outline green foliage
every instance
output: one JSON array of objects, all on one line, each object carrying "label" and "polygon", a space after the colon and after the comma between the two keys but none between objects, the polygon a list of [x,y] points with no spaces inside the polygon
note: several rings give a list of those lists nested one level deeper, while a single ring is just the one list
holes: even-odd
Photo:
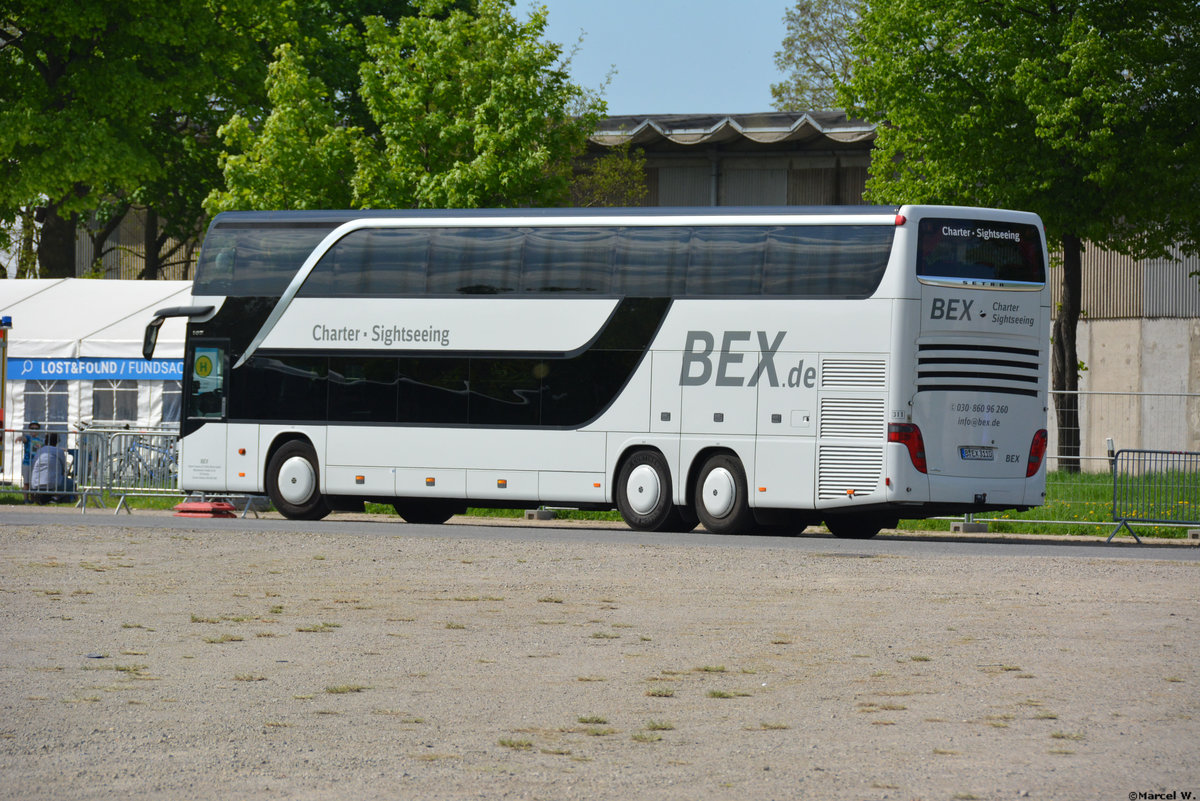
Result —
[{"label": "green foliage", "polygon": [[867,4],[853,44],[858,63],[840,98],[850,109],[880,123],[868,194],[880,202],[940,202],[1026,209],[1041,214],[1053,242],[1072,236],[1139,257],[1163,255],[1177,241],[1190,253],[1200,248],[1200,208],[1180,199],[1195,196],[1200,183],[1200,130],[1190,122],[1200,117],[1200,50],[1196,46],[1198,15],[1194,0],[1121,2],[1078,0],[1066,3],[971,0],[917,0],[900,4],[876,0]]},{"label": "green foliage", "polygon": [[[47,206],[47,223],[42,230],[43,266],[56,274],[73,275],[74,217],[109,204],[124,213],[132,204],[163,206],[178,227],[167,232],[185,236],[197,230],[200,215],[196,200],[208,190],[195,188],[215,175],[216,154],[211,147],[220,110],[245,104],[261,91],[264,61],[259,50],[260,38],[277,23],[276,7],[253,0],[74,0],[6,0],[0,34],[0,224],[11,224],[23,208]],[[190,213],[175,209],[165,196],[191,200]],[[101,243],[107,232],[102,222],[89,232]]]},{"label": "green foliage", "polygon": [[357,92],[369,117],[359,125],[347,125],[324,84],[308,74],[304,61],[287,48],[279,50],[268,80],[271,113],[257,126],[249,117],[237,117],[221,130],[231,152],[223,161],[227,189],[213,193],[205,205],[211,211],[238,208],[426,208],[530,206],[558,204],[565,199],[573,156],[580,151],[603,106],[593,100],[582,115],[570,114],[584,95],[560,66],[561,48],[542,40],[546,17],[543,9],[521,24],[512,13],[513,0],[480,0],[472,16],[440,0],[415,2],[418,15],[394,21],[369,16],[364,22],[363,39],[367,60],[360,66]]},{"label": "green foliage", "polygon": [[98,195],[126,192],[173,169],[155,145],[156,135],[186,127],[189,119],[220,103],[238,101],[237,87],[245,85],[244,71],[254,74],[253,42],[243,32],[261,22],[258,5],[252,0],[172,0],[166,3],[131,0],[78,0],[69,4],[50,0],[6,0],[0,40],[0,190],[0,216],[10,221],[18,208],[44,197],[65,213],[88,211],[96,206]]},{"label": "green foliage", "polygon": [[643,151],[631,149],[628,142],[593,160],[586,171],[576,176],[571,185],[571,204],[580,207],[625,207],[642,205],[648,195],[646,180],[646,159]]},{"label": "green foliage", "polygon": [[246,208],[278,209],[351,208],[353,199],[352,181],[355,170],[355,157],[362,144],[362,128],[341,126],[324,84],[307,73],[299,56],[286,44],[276,50],[276,61],[270,66],[266,83],[268,101],[273,111],[256,127],[247,115],[237,114],[217,132],[235,153],[222,156],[226,189],[213,191],[204,204],[209,213]]},{"label": "green foliage", "polygon": [[794,7],[787,9],[784,18],[786,33],[780,50],[775,53],[775,67],[787,75],[783,82],[771,86],[776,109],[793,111],[830,110],[837,107],[837,86],[849,77],[853,64],[853,55],[850,46],[851,33],[857,23],[862,0],[796,0]]}]

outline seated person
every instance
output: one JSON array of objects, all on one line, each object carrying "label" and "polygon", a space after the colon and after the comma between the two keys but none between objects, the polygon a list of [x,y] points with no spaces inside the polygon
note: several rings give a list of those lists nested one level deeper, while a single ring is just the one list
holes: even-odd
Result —
[{"label": "seated person", "polygon": [[35,453],[31,475],[31,489],[38,503],[44,504],[48,502],[66,502],[74,499],[74,483],[67,475],[66,454],[58,445],[58,433],[51,432],[46,435],[45,444]]}]

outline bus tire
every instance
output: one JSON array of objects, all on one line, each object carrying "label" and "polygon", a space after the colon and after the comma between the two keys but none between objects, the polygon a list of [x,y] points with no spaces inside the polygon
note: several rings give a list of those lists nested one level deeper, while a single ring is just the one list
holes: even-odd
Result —
[{"label": "bus tire", "polygon": [[744,469],[739,459],[734,455],[722,453],[710,457],[705,463],[698,476],[695,495],[695,511],[700,521],[708,531],[718,534],[752,533],[757,527],[748,502],[748,486]]},{"label": "bus tire", "polygon": [[672,511],[667,520],[659,531],[671,533],[684,533],[692,531],[698,524],[699,520],[691,506],[673,506]]},{"label": "bus tire", "polygon": [[891,520],[883,515],[866,513],[831,516],[824,521],[826,526],[835,537],[846,539],[868,539],[874,537],[882,528],[896,525]]},{"label": "bus tire", "polygon": [[406,522],[412,524],[442,524],[455,515],[466,511],[466,505],[459,502],[447,500],[427,500],[399,500],[392,505],[396,512]]},{"label": "bus tire", "polygon": [[616,502],[620,514],[630,528],[641,531],[680,531],[684,522],[674,506],[670,472],[664,457],[655,450],[642,450],[635,453],[624,462],[619,472],[616,487]]},{"label": "bus tire", "polygon": [[273,455],[269,463],[266,478],[267,491],[277,510],[289,519],[316,520],[324,518],[331,510],[320,492],[319,468],[316,454],[309,442],[302,440],[292,440],[283,444]]}]

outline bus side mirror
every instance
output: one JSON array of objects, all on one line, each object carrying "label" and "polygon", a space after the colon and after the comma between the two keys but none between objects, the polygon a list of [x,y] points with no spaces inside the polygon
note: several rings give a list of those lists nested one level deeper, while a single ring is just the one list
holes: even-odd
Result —
[{"label": "bus side mirror", "polygon": [[156,316],[147,326],[145,331],[142,352],[144,358],[148,360],[152,359],[156,346],[159,330],[163,323],[165,318]]}]

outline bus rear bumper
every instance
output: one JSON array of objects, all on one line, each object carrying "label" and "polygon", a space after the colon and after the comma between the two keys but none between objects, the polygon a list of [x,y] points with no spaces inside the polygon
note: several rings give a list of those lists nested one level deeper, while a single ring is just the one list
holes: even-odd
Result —
[{"label": "bus rear bumper", "polygon": [[993,509],[1040,506],[1045,502],[1045,485],[1044,474],[1028,478],[990,478],[929,475],[929,503],[936,505],[946,504]]}]

